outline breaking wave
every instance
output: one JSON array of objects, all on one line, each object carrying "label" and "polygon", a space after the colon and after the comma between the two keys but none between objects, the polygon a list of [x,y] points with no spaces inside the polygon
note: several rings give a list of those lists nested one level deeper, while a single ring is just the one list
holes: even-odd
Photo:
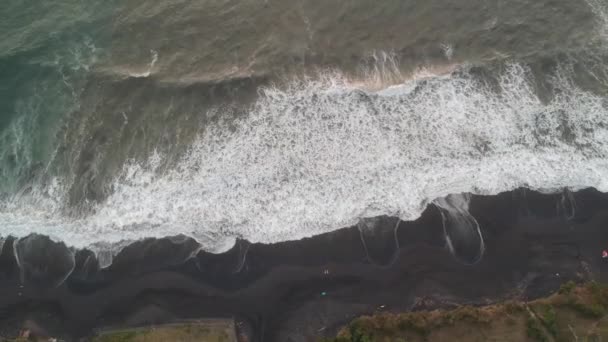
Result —
[{"label": "breaking wave", "polygon": [[[215,119],[176,163],[169,168],[162,153],[153,153],[145,163],[129,161],[112,183],[110,195],[99,203],[87,203],[93,209],[76,215],[66,209],[70,181],[57,176],[43,185],[32,185],[9,197],[0,198],[0,236],[42,234],[76,247],[88,247],[97,253],[104,266],[110,264],[112,257],[130,241],[183,234],[195,238],[206,251],[221,252],[233,247],[236,237],[255,242],[275,242],[298,239],[356,224],[362,218],[389,215],[405,220],[415,220],[432,201],[441,211],[447,247],[465,262],[477,262],[484,252],[484,240],[478,223],[467,211],[469,194],[493,194],[521,187],[550,192],[591,187],[608,192],[608,65],[603,51],[586,56],[592,63],[581,63],[574,58],[558,58],[549,75],[540,75],[531,64],[510,62],[491,66],[447,65],[424,70],[403,82],[394,54],[373,54],[373,68],[364,71],[365,78],[354,80],[337,71],[323,72],[320,77],[295,79],[286,85],[261,88],[257,100],[244,115],[233,113],[231,108],[216,107],[203,114]],[[598,0],[587,0],[600,22],[599,38],[605,43],[608,37],[607,6]],[[150,77],[159,55],[153,50],[147,70],[132,77]],[[373,254],[375,262],[389,264],[391,255]],[[564,196],[563,211],[568,215],[576,209]],[[446,43],[442,48],[451,63],[454,47]],[[363,243],[375,241],[362,232]],[[21,239],[22,246],[29,246],[27,239]]]},{"label": "breaking wave", "polygon": [[[173,236],[181,233],[194,237],[208,250],[221,251],[230,248],[237,237],[257,242],[274,242],[303,238],[355,224],[360,218],[391,214],[405,220],[416,219],[431,200],[455,193],[494,194],[523,186],[544,191],[559,191],[565,187],[576,189],[590,186],[608,192],[608,103],[602,93],[585,90],[577,85],[568,66],[559,67],[547,82],[553,90],[549,99],[540,96],[535,88],[536,81],[529,68],[520,64],[509,64],[503,67],[495,84],[477,76],[471,67],[463,66],[451,74],[410,79],[404,83],[381,91],[365,91],[352,85],[349,79],[336,72],[328,73],[319,79],[296,80],[286,87],[265,87],[246,116],[209,126],[174,167],[161,170],[163,156],[155,153],[145,164],[129,162],[112,186],[114,192],[88,215],[76,218],[62,214],[64,187],[59,178],[50,186],[4,202],[0,215],[0,234],[23,236],[33,232],[55,237],[78,247],[151,237]],[[216,108],[207,115],[227,118],[229,109]]]}]

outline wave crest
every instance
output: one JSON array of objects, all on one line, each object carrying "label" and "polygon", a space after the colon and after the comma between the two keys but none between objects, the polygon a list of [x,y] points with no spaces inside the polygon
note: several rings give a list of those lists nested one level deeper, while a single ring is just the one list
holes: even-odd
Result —
[{"label": "wave crest", "polygon": [[[387,91],[364,91],[337,72],[327,73],[319,79],[296,80],[284,88],[270,87],[260,89],[259,98],[246,115],[207,127],[183,158],[171,170],[160,170],[162,155],[154,154],[147,164],[128,163],[114,183],[112,194],[89,215],[76,219],[65,217],[53,208],[52,212],[0,213],[2,235],[15,234],[22,236],[34,231],[60,237],[77,245],[184,234],[195,237],[206,249],[220,251],[231,247],[237,237],[257,242],[273,242],[303,238],[355,224],[359,218],[390,215],[406,220],[416,219],[432,199],[455,193],[493,194],[525,186],[538,190],[558,191],[567,186],[574,189],[591,186],[607,191],[608,110],[604,96],[577,86],[569,66],[561,66],[546,82],[551,90],[549,98],[539,96],[531,69],[520,64],[508,64],[493,80],[480,77],[472,67],[462,67],[448,75],[416,77]],[[24,217],[41,219],[37,225],[17,224]],[[216,107],[220,117],[235,118]]]}]

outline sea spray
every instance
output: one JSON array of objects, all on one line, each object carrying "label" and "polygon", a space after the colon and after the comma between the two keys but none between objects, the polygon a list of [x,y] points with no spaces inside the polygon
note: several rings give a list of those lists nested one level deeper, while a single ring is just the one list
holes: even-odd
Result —
[{"label": "sea spray", "polygon": [[561,195],[559,200],[557,204],[556,203],[557,209],[557,215],[561,216],[569,220],[574,219],[576,215],[576,211],[577,207],[576,200],[572,191],[567,188],[565,188]]},{"label": "sea spray", "polygon": [[382,217],[370,218],[360,220],[357,225],[360,234],[362,245],[369,261],[375,264],[384,266],[392,264],[397,258],[399,251],[399,242],[397,236],[397,231],[399,226],[400,220],[396,218]]},{"label": "sea spray", "polygon": [[443,198],[439,198],[433,201],[441,213],[445,239],[447,247],[453,255],[467,263],[472,264],[478,261],[482,258],[485,248],[484,239],[479,225],[477,221],[469,212],[470,194],[453,194]]},{"label": "sea spray", "polygon": [[13,241],[14,255],[20,271],[20,280],[23,285],[32,285],[42,287],[56,287],[62,284],[75,268],[75,260],[73,252],[66,246],[64,242],[55,242],[45,236],[33,234]]}]

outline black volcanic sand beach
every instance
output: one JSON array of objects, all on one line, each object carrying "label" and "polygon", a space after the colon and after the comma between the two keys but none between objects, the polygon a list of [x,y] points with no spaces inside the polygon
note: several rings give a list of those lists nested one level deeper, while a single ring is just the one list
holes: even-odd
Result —
[{"label": "black volcanic sand beach", "polygon": [[14,335],[23,324],[33,325],[51,335],[72,339],[85,338],[101,327],[142,325],[197,317],[236,317],[239,330],[255,341],[309,341],[324,335],[330,335],[354,317],[379,310],[400,311],[452,306],[460,304],[484,304],[508,298],[529,299],[546,295],[567,280],[608,280],[603,270],[606,266],[600,252],[608,246],[608,195],[592,189],[548,195],[522,189],[493,196],[472,196],[469,211],[479,224],[485,241],[485,250],[481,259],[473,265],[467,262],[466,246],[458,250],[460,255],[452,255],[446,246],[440,211],[431,204],[417,221],[407,222],[388,217],[369,219],[355,226],[303,240],[266,245],[238,241],[234,249],[216,256],[199,250],[193,239],[181,238],[140,241],[125,248],[108,268],[100,269],[93,252],[77,251],[73,260],[65,247],[42,236],[31,236],[16,242],[10,238],[6,240],[0,258],[0,336]]}]

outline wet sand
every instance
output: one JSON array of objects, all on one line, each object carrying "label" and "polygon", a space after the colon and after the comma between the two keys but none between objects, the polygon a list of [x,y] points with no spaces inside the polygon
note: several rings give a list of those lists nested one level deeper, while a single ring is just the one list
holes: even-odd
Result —
[{"label": "wet sand", "polygon": [[440,211],[431,204],[417,221],[405,222],[388,216],[367,220],[362,224],[307,239],[268,245],[238,241],[233,249],[223,254],[215,255],[199,251],[195,242],[187,239],[144,240],[132,245],[121,252],[110,267],[101,270],[91,251],[77,251],[73,270],[63,284],[66,268],[55,262],[66,247],[36,236],[40,253],[21,254],[21,266],[17,264],[12,248],[14,240],[10,238],[5,242],[0,259],[0,336],[15,334],[25,320],[34,321],[51,335],[74,339],[89,336],[98,328],[106,326],[129,326],[203,317],[235,317],[240,331],[250,336],[252,341],[310,341],[321,335],[332,336],[339,327],[357,316],[381,310],[400,311],[468,304],[484,304],[508,298],[529,299],[543,296],[555,290],[565,281],[608,280],[601,254],[602,249],[608,248],[608,195],[589,189],[573,193],[547,195],[523,189],[492,196],[472,196],[470,212],[480,225],[486,248],[481,261],[471,265],[452,255],[446,247]]}]

